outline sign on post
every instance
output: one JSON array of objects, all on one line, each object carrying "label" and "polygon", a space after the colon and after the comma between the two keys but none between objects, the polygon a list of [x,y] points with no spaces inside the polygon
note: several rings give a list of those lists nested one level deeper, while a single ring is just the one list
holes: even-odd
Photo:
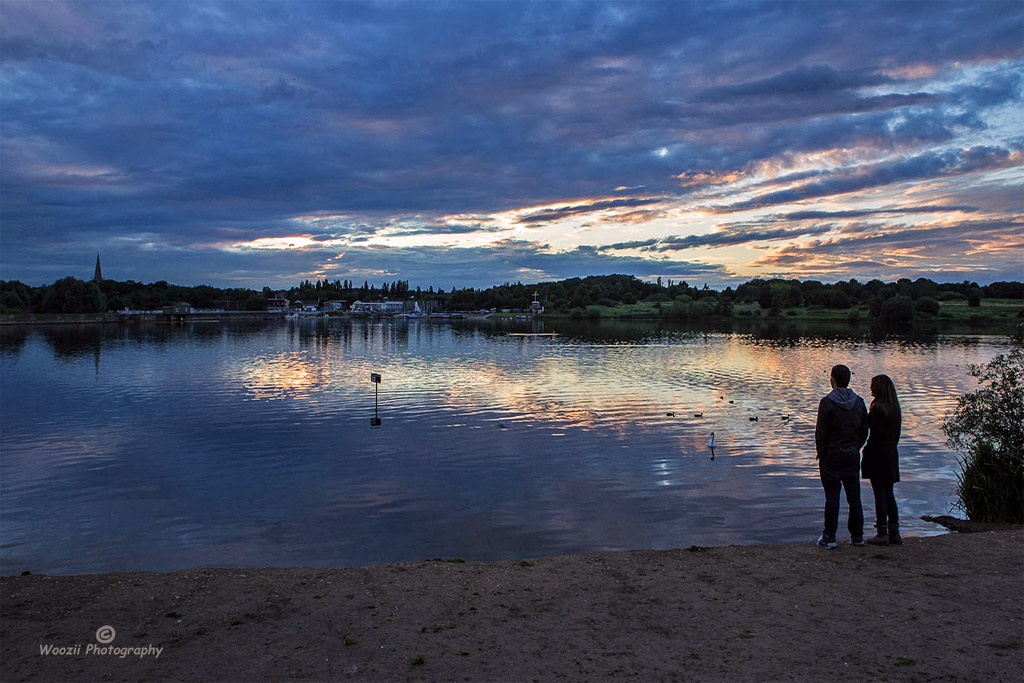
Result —
[{"label": "sign on post", "polygon": [[377,373],[370,373],[371,382],[375,384],[375,412],[374,417],[370,419],[371,427],[378,427],[381,425],[381,421],[378,415],[377,387],[381,382],[381,375]]}]

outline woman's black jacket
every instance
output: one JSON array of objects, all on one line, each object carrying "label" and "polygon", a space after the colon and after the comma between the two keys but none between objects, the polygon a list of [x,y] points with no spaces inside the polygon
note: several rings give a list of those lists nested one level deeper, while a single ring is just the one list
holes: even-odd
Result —
[{"label": "woman's black jacket", "polygon": [[869,412],[869,434],[867,442],[863,450],[863,457],[861,465],[862,478],[886,482],[899,482],[900,478],[897,446],[900,438],[901,426],[898,420],[894,425],[888,420],[884,412],[878,409],[874,409]]}]

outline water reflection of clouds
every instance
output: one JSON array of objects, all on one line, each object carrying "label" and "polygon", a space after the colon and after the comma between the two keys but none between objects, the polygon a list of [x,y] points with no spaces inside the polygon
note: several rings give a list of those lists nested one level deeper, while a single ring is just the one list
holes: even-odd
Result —
[{"label": "water reflection of clouds", "polygon": [[[545,425],[553,429],[603,430],[621,440],[639,431],[672,428],[691,430],[696,439],[716,430],[720,437],[758,443],[763,463],[785,467],[791,458],[804,458],[813,451],[812,435],[805,426],[814,416],[818,399],[827,392],[827,369],[841,360],[855,368],[854,388],[870,401],[866,386],[872,374],[885,371],[897,379],[905,405],[906,431],[927,433],[927,440],[942,440],[935,413],[947,413],[964,387],[962,379],[920,372],[921,361],[933,361],[934,348],[899,355],[890,347],[846,341],[768,345],[736,335],[712,335],[671,344],[634,345],[525,344],[485,357],[474,348],[478,341],[474,336],[432,333],[427,345],[435,347],[436,355],[418,356],[382,352],[402,341],[402,332],[373,325],[346,339],[347,345],[307,339],[302,351],[283,351],[250,359],[241,367],[241,381],[250,396],[259,400],[292,400],[304,405],[329,399],[347,405],[365,405],[370,394],[368,372],[383,371],[382,399],[412,417],[437,411],[472,416],[487,416],[508,425]],[[759,420],[754,428],[743,423],[755,415]],[[792,415],[792,424],[780,423],[783,415]],[[801,420],[805,429],[792,427]]]},{"label": "water reflection of clouds", "polygon": [[330,371],[329,359],[322,356],[313,356],[304,352],[283,352],[276,355],[256,358],[244,362],[240,369],[240,380],[245,389],[252,398],[258,400],[281,400],[286,399],[307,400],[316,392],[323,389]]},{"label": "water reflection of clouds", "polygon": [[[61,553],[82,568],[102,569],[119,541],[154,568],[180,568],[182,560],[160,549],[177,543],[185,557],[257,564],[287,563],[292,556],[323,565],[450,555],[490,557],[614,548],[805,539],[819,520],[821,498],[813,447],[814,409],[827,388],[827,369],[838,360],[855,368],[854,388],[866,398],[869,378],[880,371],[894,376],[904,405],[903,476],[899,491],[913,533],[929,533],[917,515],[942,512],[951,491],[956,459],[945,447],[940,421],[957,396],[976,387],[966,364],[986,361],[1001,348],[998,340],[911,345],[847,338],[773,344],[737,334],[652,335],[643,343],[608,344],[599,340],[533,339],[529,343],[468,328],[339,321],[335,323],[270,326],[235,335],[208,334],[199,345],[190,334],[103,342],[104,370],[97,378],[89,356],[54,362],[54,352],[42,338],[30,338],[16,358],[3,358],[5,390],[3,448],[4,531],[26,563]],[[75,518],[78,536],[61,546],[33,541],[34,528],[57,529]],[[381,405],[385,428],[370,432],[365,419],[374,408],[369,372],[382,372]],[[718,444],[713,462],[705,443],[714,430]]]}]

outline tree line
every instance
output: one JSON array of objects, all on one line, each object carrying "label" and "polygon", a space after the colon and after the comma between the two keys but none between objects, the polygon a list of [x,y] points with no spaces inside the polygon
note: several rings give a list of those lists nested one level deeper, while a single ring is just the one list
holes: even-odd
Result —
[{"label": "tree line", "polygon": [[[757,311],[774,316],[791,309],[849,310],[853,316],[865,309],[872,318],[899,320],[938,313],[943,302],[957,301],[976,308],[985,299],[1024,299],[1024,284],[1007,280],[982,286],[975,282],[939,283],[926,278],[902,279],[887,283],[876,279],[861,283],[855,279],[833,283],[779,279],[755,279],[721,291],[674,280],[649,282],[628,275],[603,275],[534,284],[505,283],[487,288],[413,289],[407,280],[360,285],[352,280],[305,280],[282,294],[292,301],[315,302],[391,299],[435,301],[441,309],[464,311],[498,309],[527,310],[535,296],[551,315],[600,317],[601,311],[628,308],[668,318],[732,317]],[[277,292],[265,287],[261,291],[245,288],[218,288],[206,285],[187,287],[161,281],[145,284],[132,281],[83,281],[69,276],[49,285],[32,287],[17,281],[0,281],[0,313],[92,313],[130,309],[153,310],[183,300],[198,308],[228,308],[261,311]]]}]

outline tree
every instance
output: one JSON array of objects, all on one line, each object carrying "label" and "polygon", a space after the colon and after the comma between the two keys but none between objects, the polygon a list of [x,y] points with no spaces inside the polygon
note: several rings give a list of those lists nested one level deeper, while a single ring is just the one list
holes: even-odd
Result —
[{"label": "tree", "polygon": [[969,307],[980,307],[983,294],[982,290],[976,286],[971,286],[967,292],[968,304]]},{"label": "tree", "polygon": [[87,283],[72,277],[60,279],[49,287],[43,299],[41,307],[43,313],[98,313],[106,310],[106,298],[96,283],[91,281]]},{"label": "tree", "polygon": [[942,425],[950,446],[960,451],[969,451],[981,442],[991,443],[997,450],[1024,453],[1024,350],[1018,341],[1008,354],[999,354],[986,365],[971,365],[970,373],[982,386],[974,392],[960,397],[953,412]]},{"label": "tree", "polygon": [[912,320],[914,316],[914,302],[909,296],[901,295],[897,295],[887,300],[882,303],[879,314],[881,318],[888,322],[906,322]]},{"label": "tree", "polygon": [[957,505],[971,520],[1024,522],[1024,352],[1018,339],[1009,353],[998,355],[986,365],[971,365],[970,374],[978,379],[980,388],[959,398],[956,407],[941,426],[949,445],[963,455],[956,491]]},{"label": "tree", "polygon": [[832,293],[829,300],[828,307],[834,309],[846,309],[852,307],[852,302],[850,297],[843,289],[835,288]]},{"label": "tree", "polygon": [[955,409],[942,425],[948,444],[964,456],[956,480],[956,506],[974,520],[1024,522],[1024,352],[1018,339],[1010,353],[996,355],[986,366],[971,366],[971,375],[977,378],[982,387],[957,399]]},{"label": "tree", "polygon": [[917,312],[933,315],[939,313],[941,307],[939,302],[929,296],[921,296],[915,303],[915,308]]}]

